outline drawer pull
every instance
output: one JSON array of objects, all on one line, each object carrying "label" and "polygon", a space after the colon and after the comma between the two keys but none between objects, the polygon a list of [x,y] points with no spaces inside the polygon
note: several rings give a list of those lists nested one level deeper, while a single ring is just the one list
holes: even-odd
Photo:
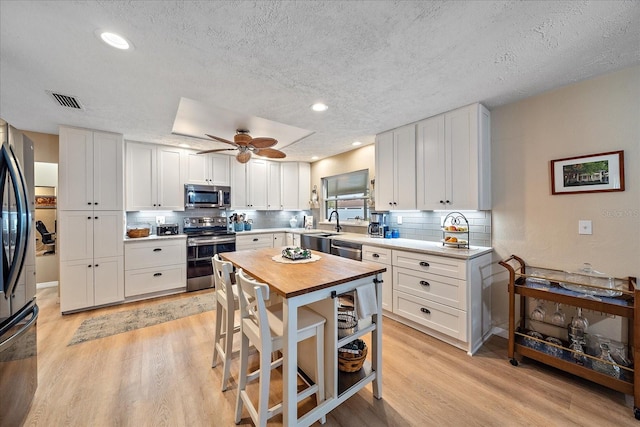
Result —
[{"label": "drawer pull", "polygon": [[156,273],[155,272],[154,277],[157,277],[162,276],[162,273]]},{"label": "drawer pull", "polygon": [[379,254],[375,253],[373,253],[372,256],[374,258],[379,258],[380,256]]},{"label": "drawer pull", "polygon": [[419,263],[419,265],[424,267],[428,267],[430,266],[428,262],[423,261]]},{"label": "drawer pull", "polygon": [[253,241],[256,242],[260,239],[257,238],[254,238]]},{"label": "drawer pull", "polygon": [[374,284],[383,283],[385,282],[382,280],[375,279],[373,280]]},{"label": "drawer pull", "polygon": [[419,310],[422,310],[420,311],[426,314],[431,314],[430,310],[429,310],[426,308],[423,307]]},{"label": "drawer pull", "polygon": [[153,251],[156,252],[162,251],[162,249],[160,248],[154,248]]},{"label": "drawer pull", "polygon": [[426,281],[420,281],[420,284],[424,286],[430,286],[430,283]]}]

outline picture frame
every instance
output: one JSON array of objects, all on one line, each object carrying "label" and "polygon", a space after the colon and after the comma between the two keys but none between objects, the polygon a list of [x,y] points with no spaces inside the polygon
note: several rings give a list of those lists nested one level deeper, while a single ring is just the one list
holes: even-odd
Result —
[{"label": "picture frame", "polygon": [[35,195],[35,205],[36,209],[55,209],[57,205],[57,196],[41,195]]},{"label": "picture frame", "polygon": [[551,195],[621,191],[625,191],[624,170],[624,150],[564,158],[550,161],[551,177]]}]

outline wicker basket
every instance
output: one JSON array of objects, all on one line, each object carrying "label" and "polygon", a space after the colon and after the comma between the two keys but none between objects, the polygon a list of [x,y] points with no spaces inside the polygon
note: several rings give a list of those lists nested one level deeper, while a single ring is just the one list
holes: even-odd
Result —
[{"label": "wicker basket", "polygon": [[366,358],[368,351],[366,344],[365,344],[359,355],[354,353],[344,352],[338,351],[338,369],[343,372],[351,373],[359,371],[362,367]]},{"label": "wicker basket", "polygon": [[130,238],[135,238],[148,237],[150,233],[150,229],[148,228],[133,228],[128,230],[127,231],[127,236]]}]

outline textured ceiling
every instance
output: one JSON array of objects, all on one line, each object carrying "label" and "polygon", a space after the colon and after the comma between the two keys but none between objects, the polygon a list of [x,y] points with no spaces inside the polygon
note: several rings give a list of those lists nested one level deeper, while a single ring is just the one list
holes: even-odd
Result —
[{"label": "textured ceiling", "polygon": [[[323,157],[350,150],[355,139],[371,144],[376,133],[478,101],[491,108],[578,81],[640,63],[640,1],[468,1],[437,2],[341,1],[218,1],[214,2],[166,1],[0,1],[0,116],[20,129],[57,134],[59,124],[122,132],[126,139],[175,145],[186,142],[196,148],[212,148],[212,142],[171,134],[181,97],[311,131],[312,135],[284,148],[289,160],[309,160],[311,155]],[[94,34],[99,28],[121,33],[134,43],[134,51],[118,51],[103,44]],[[86,109],[74,111],[57,106],[45,90],[76,96]],[[310,105],[319,100],[330,105],[325,113],[311,112]],[[212,127],[225,126],[212,117]],[[228,135],[217,135],[232,140],[235,128]]]}]

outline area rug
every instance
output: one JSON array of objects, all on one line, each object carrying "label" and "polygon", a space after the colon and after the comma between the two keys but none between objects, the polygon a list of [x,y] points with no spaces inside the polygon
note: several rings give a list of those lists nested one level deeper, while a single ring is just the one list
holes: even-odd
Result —
[{"label": "area rug", "polygon": [[86,319],[78,328],[68,345],[69,346],[92,340],[106,337],[150,326],[209,311],[215,309],[215,296],[212,292],[205,295],[199,295],[145,307],[133,310],[108,314]]}]

